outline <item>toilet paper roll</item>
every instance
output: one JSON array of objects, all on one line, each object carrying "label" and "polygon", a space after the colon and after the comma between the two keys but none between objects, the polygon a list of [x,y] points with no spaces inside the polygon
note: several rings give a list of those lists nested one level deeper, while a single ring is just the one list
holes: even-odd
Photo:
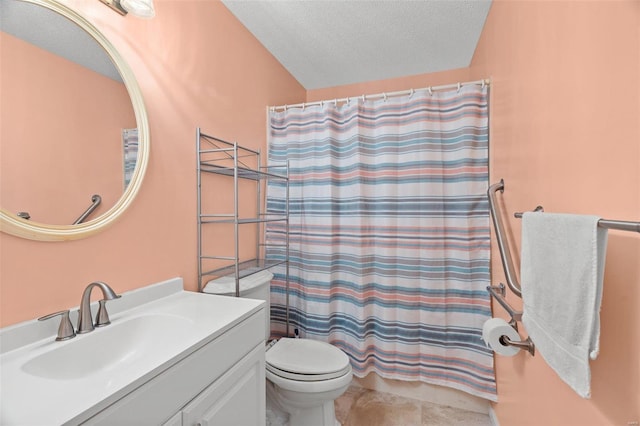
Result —
[{"label": "toilet paper roll", "polygon": [[501,336],[507,336],[512,341],[522,341],[517,331],[502,318],[493,318],[486,321],[483,326],[482,338],[495,353],[505,356],[513,356],[521,350],[514,346],[503,345],[500,341]]}]

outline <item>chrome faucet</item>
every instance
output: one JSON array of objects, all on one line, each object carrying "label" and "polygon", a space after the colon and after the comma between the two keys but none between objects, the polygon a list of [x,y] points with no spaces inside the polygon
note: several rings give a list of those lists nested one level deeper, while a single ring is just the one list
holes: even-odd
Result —
[{"label": "chrome faucet", "polygon": [[108,325],[110,322],[106,308],[106,301],[122,297],[116,294],[105,282],[97,281],[89,284],[85,289],[82,296],[78,317],[77,333],[81,334],[90,332],[94,330],[94,325],[90,305],[90,298],[92,290],[96,286],[100,288],[103,294],[103,299],[99,301],[99,308],[96,317],[96,327]]}]

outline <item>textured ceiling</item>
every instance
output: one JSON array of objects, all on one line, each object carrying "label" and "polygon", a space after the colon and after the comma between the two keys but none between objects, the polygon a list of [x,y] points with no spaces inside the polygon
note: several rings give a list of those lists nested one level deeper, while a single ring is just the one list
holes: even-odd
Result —
[{"label": "textured ceiling", "polygon": [[308,90],[335,86],[468,67],[471,60],[491,4],[491,0],[397,0],[393,1],[345,0],[222,0],[225,5],[298,81]]},{"label": "textured ceiling", "polygon": [[13,0],[0,0],[0,30],[57,55],[102,74],[117,81],[122,82],[120,75],[103,48],[87,33],[81,28],[63,16],[44,7],[34,4]]}]

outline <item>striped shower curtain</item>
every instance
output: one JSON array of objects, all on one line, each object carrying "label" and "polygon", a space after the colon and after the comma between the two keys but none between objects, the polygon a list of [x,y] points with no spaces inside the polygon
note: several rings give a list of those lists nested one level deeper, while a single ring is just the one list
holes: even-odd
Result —
[{"label": "striped shower curtain", "polygon": [[[489,284],[490,244],[488,204],[485,195],[488,184],[488,88],[464,85],[460,90],[430,93],[415,92],[410,96],[374,101],[351,100],[348,104],[294,108],[269,114],[269,163],[290,162],[290,284],[289,295],[291,330],[297,330],[301,337],[328,341],[348,353],[357,378],[373,372],[384,378],[425,382],[452,387],[491,400],[497,399],[492,354],[481,339],[482,323],[490,317],[490,300],[485,288]],[[272,287],[272,328],[275,335],[284,335],[285,309],[284,267],[278,267]],[[275,181],[267,187],[267,211],[275,213],[284,211],[285,187]],[[283,224],[272,224],[266,230],[267,244],[283,244],[285,238]],[[283,258],[282,249],[267,250],[267,258]]]}]

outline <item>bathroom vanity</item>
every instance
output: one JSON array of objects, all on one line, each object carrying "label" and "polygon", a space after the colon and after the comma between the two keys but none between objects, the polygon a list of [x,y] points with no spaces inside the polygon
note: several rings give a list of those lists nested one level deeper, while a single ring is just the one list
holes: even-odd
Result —
[{"label": "bathroom vanity", "polygon": [[127,424],[144,425],[191,425],[195,424],[260,425],[265,424],[265,369],[264,330],[266,318],[263,301],[210,295],[183,291],[181,279],[175,279],[122,294],[121,298],[109,302],[111,324],[66,341],[55,341],[57,321],[53,320],[45,322],[29,321],[0,330],[1,355],[0,360],[0,424],[76,424],[99,425]]}]

